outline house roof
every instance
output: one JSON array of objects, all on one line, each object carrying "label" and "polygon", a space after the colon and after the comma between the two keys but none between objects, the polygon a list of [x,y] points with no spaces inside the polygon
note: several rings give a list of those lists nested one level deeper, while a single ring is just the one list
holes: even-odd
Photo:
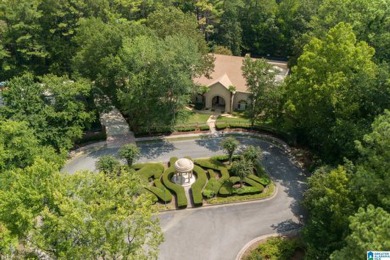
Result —
[{"label": "house roof", "polygon": [[[236,91],[241,92],[249,92],[246,85],[246,79],[242,74],[242,70],[241,68],[243,63],[244,57],[232,56],[216,54],[213,54],[215,58],[214,67],[214,71],[211,73],[210,78],[204,76],[193,79],[196,84],[207,86],[211,86],[218,82],[227,88],[231,85],[236,86]],[[281,81],[285,78],[288,73],[287,63],[285,62],[268,61],[268,63],[273,65],[279,72],[276,77],[276,81]]]}]

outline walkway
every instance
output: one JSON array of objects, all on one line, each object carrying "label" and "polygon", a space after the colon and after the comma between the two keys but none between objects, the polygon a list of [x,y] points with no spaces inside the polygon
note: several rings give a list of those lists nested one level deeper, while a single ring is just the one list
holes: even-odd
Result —
[{"label": "walkway", "polygon": [[133,132],[131,132],[127,123],[125,119],[117,108],[113,108],[108,112],[100,114],[100,119],[102,126],[104,126],[106,130],[107,137],[106,141],[108,146],[113,147],[122,145],[126,143],[135,143],[135,138]]}]

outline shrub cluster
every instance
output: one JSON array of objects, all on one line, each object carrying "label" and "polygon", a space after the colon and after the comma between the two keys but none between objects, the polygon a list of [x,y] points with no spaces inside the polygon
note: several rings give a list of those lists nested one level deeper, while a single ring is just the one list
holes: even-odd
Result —
[{"label": "shrub cluster", "polygon": [[159,179],[164,171],[164,167],[162,164],[158,163],[145,163],[137,172],[141,178],[147,181],[148,183],[150,178],[157,179]]},{"label": "shrub cluster", "polygon": [[172,200],[172,195],[168,189],[163,185],[159,179],[157,179],[154,181],[154,185],[156,186],[152,186],[146,187],[146,189],[153,193],[158,199],[158,200],[163,202],[168,203]]},{"label": "shrub cluster", "polygon": [[259,177],[253,174],[251,174],[247,176],[247,178],[257,182],[263,185],[264,186],[265,186],[269,185],[270,181],[269,177],[264,175],[263,177]]},{"label": "shrub cluster", "polygon": [[[171,181],[171,179],[175,173],[175,170],[173,165],[166,169],[162,176],[162,180],[165,186],[176,194],[177,202],[177,207],[180,208],[186,208],[187,206],[187,197],[186,199],[184,188],[180,185],[176,184]],[[173,159],[171,158],[170,162]]]},{"label": "shrub cluster", "polygon": [[214,178],[210,178],[210,180],[208,181],[206,186],[203,191],[203,196],[209,199],[217,195],[222,185],[222,182]]},{"label": "shrub cluster", "polygon": [[196,165],[195,164],[193,172],[197,176],[197,180],[193,183],[191,187],[192,195],[194,206],[202,206],[203,204],[202,190],[205,185],[207,181],[207,176],[205,171],[200,167]]}]

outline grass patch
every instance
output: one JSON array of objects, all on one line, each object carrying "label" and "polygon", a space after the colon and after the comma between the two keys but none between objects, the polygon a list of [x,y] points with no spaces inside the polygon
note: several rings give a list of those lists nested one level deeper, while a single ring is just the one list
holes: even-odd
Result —
[{"label": "grass patch", "polygon": [[270,197],[274,194],[275,190],[275,185],[272,181],[267,188],[265,188],[263,192],[258,194],[250,195],[240,195],[225,197],[216,197],[209,199],[207,199],[207,203],[212,205],[219,204],[223,204],[230,203],[247,201],[256,200],[262,199]]},{"label": "grass patch", "polygon": [[178,121],[177,125],[187,124],[186,125],[192,124],[196,125],[197,124],[206,124],[207,121],[210,116],[210,114],[196,113],[198,112],[191,111],[187,111],[188,114],[179,120]]}]

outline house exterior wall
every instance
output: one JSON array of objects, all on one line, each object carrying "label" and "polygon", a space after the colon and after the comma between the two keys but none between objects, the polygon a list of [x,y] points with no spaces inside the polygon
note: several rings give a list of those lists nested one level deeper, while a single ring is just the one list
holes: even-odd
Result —
[{"label": "house exterior wall", "polygon": [[206,99],[205,103],[205,107],[211,109],[212,107],[212,99],[217,96],[221,97],[224,99],[225,103],[225,112],[226,112],[230,113],[231,111],[230,107],[231,107],[231,92],[218,82],[213,85],[209,87],[209,91],[205,94],[205,99]]},{"label": "house exterior wall", "polygon": [[234,96],[233,105],[233,109],[236,110],[238,109],[238,105],[241,100],[245,100],[247,103],[248,105],[250,102],[249,98],[250,94],[249,93],[237,92],[236,92]]}]

